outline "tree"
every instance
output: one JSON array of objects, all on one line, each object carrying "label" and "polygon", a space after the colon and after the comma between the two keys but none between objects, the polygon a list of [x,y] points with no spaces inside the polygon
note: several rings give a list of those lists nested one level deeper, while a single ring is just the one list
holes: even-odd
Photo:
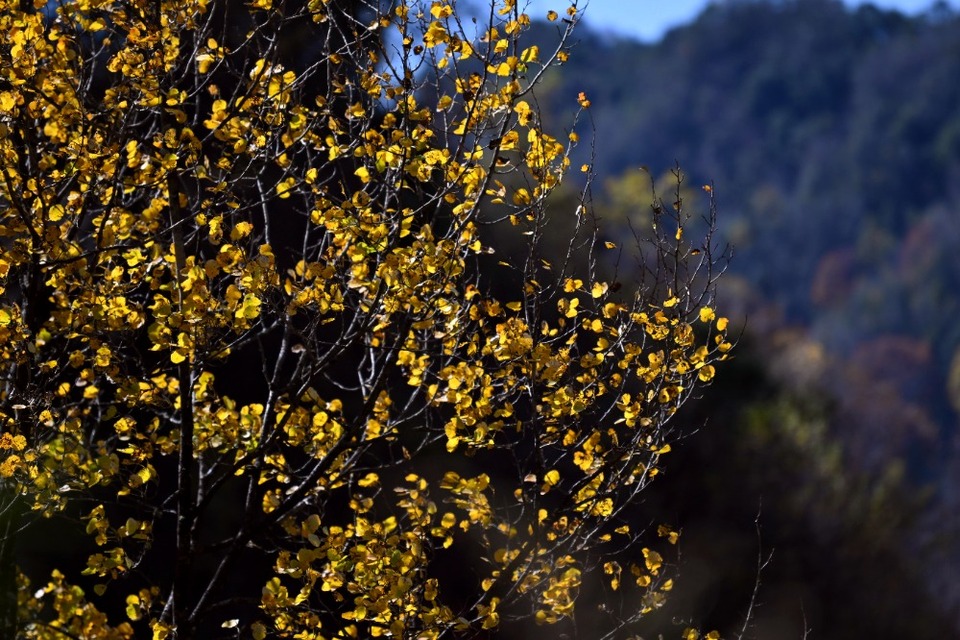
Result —
[{"label": "tree", "polygon": [[[0,156],[0,285],[2,545],[0,635],[11,638],[372,637],[478,637],[517,620],[568,624],[586,571],[602,567],[607,589],[639,592],[609,619],[611,634],[658,605],[671,584],[631,510],[669,450],[670,418],[698,385],[708,383],[731,345],[711,303],[720,258],[709,236],[693,243],[682,233],[691,216],[681,205],[655,207],[654,232],[641,247],[642,282],[618,292],[598,274],[596,221],[589,202],[589,172],[575,211],[549,211],[548,197],[565,176],[577,133],[558,138],[541,130],[532,91],[544,72],[565,60],[577,7],[558,21],[561,45],[548,52],[521,43],[530,20],[512,0],[495,3],[477,28],[451,4],[196,0],[4,0],[0,17]],[[55,567],[17,551],[50,521],[57,521],[58,544],[84,560]],[[543,230],[556,215],[577,220],[560,265],[540,260]],[[501,256],[481,235],[482,227],[525,237],[523,255]],[[453,557],[470,570],[450,571]]]}]

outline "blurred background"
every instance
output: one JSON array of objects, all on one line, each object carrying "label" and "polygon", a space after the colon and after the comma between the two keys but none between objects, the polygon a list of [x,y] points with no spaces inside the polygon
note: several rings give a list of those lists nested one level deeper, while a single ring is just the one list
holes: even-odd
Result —
[{"label": "blurred background", "polygon": [[[885,2],[881,6],[825,0],[690,2],[591,0],[571,59],[536,92],[549,131],[570,126],[581,91],[593,102],[579,132],[595,127],[595,150],[582,144],[572,166],[591,163],[599,177],[593,195],[606,235],[629,246],[633,228],[643,228],[653,181],[660,196],[673,200],[675,162],[684,170],[683,206],[706,213],[708,202],[701,185],[712,184],[719,204],[720,240],[733,246],[733,259],[720,289],[720,309],[744,327],[736,357],[705,395],[677,421],[685,438],[646,500],[651,523],[668,522],[681,528],[675,594],[642,635],[675,637],[687,623],[733,635],[740,633],[758,575],[758,564],[767,561],[744,638],[960,638],[960,321],[960,16],[952,5]],[[540,22],[529,37],[546,45],[558,38],[557,24]],[[526,8],[533,18],[567,8],[563,2],[536,0]]]}]

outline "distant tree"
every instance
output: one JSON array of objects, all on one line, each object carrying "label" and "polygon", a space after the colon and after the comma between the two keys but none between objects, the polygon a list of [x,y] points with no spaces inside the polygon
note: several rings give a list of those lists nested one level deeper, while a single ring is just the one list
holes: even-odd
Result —
[{"label": "distant tree", "polygon": [[[625,592],[599,632],[613,634],[660,604],[669,587],[660,553],[630,512],[670,449],[670,419],[730,349],[725,320],[710,307],[720,259],[709,236],[698,240],[683,235],[690,216],[681,204],[655,207],[652,234],[642,242],[643,281],[619,291],[596,275],[597,230],[585,187],[575,210],[548,211],[547,198],[565,176],[576,133],[559,138],[542,131],[531,90],[547,69],[564,61],[577,9],[558,19],[562,45],[550,52],[521,44],[530,19],[513,0],[496,1],[478,27],[446,1],[368,3],[200,0],[3,1],[0,16],[0,289],[0,638],[482,637],[513,622],[568,623],[587,571],[603,576],[607,591]],[[543,230],[558,215],[577,220],[562,261],[541,260]],[[523,254],[500,256],[478,236],[484,224],[525,237]],[[22,552],[54,520],[61,565]]]}]

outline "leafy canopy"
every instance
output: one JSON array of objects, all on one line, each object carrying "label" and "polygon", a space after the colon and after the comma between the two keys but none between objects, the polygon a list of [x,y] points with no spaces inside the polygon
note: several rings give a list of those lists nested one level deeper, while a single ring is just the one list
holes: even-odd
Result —
[{"label": "leafy canopy", "polygon": [[[292,637],[306,638],[475,636],[526,617],[544,625],[569,620],[586,571],[602,566],[607,588],[638,591],[626,615],[611,621],[614,630],[656,607],[669,587],[660,553],[639,543],[628,508],[654,477],[669,446],[668,420],[729,351],[725,321],[709,306],[716,273],[710,238],[694,244],[682,234],[689,217],[681,205],[656,207],[652,233],[639,260],[642,284],[624,291],[599,275],[597,228],[584,189],[572,210],[548,210],[547,196],[562,184],[578,134],[554,135],[542,130],[532,89],[546,69],[565,60],[576,7],[557,21],[562,43],[552,52],[522,45],[529,19],[512,0],[495,3],[488,23],[477,27],[449,3],[166,0],[78,0],[56,3],[1,0],[0,18],[0,251],[0,476],[4,513],[2,622],[5,638]],[[81,567],[55,567],[47,578],[14,570],[13,548],[40,516],[62,520],[61,543],[86,557]],[[541,259],[543,231],[557,217],[574,222],[561,264]],[[493,244],[506,234],[523,238],[523,254],[500,257]],[[454,556],[472,568],[458,577],[445,566]]]}]

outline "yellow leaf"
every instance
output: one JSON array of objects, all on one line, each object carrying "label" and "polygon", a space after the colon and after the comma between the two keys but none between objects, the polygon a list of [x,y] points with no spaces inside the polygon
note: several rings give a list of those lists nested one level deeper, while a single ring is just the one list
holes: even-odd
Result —
[{"label": "yellow leaf", "polygon": [[519,188],[515,192],[512,197],[514,204],[521,205],[525,205],[530,203],[531,199],[529,191],[523,188]]},{"label": "yellow leaf", "polygon": [[680,534],[679,532],[672,529],[666,525],[658,525],[658,535],[661,537],[666,537],[671,544],[676,544],[679,538]]},{"label": "yellow leaf", "polygon": [[610,516],[613,512],[613,502],[611,498],[604,498],[593,505],[590,511],[591,515],[606,517]]},{"label": "yellow leaf", "polygon": [[443,25],[436,21],[433,21],[429,26],[427,30],[424,34],[424,45],[429,48],[435,47],[439,44],[445,43],[449,41],[449,35]]},{"label": "yellow leaf", "polygon": [[716,325],[717,331],[726,331],[728,324],[728,318],[722,317],[717,320]]},{"label": "yellow leaf", "polygon": [[253,225],[248,222],[238,222],[231,231],[230,236],[232,240],[236,241],[249,235],[253,229]]},{"label": "yellow leaf", "polygon": [[13,93],[4,91],[5,92],[0,92],[0,110],[5,112],[9,112],[15,107],[17,103],[15,95]]},{"label": "yellow leaf", "polygon": [[491,629],[496,627],[499,623],[499,614],[495,612],[491,612],[484,620],[482,624],[482,629]]},{"label": "yellow leaf", "polygon": [[291,176],[279,183],[276,188],[277,194],[279,198],[284,199],[289,198],[290,194],[296,183],[296,179]]},{"label": "yellow leaf", "polygon": [[434,3],[430,11],[431,15],[436,19],[446,18],[452,16],[453,10],[451,6],[438,3]]},{"label": "yellow leaf", "polygon": [[256,295],[250,294],[245,294],[243,300],[243,301],[235,313],[236,318],[243,318],[249,320],[255,319],[259,316],[261,303],[260,299]]},{"label": "yellow leaf", "polygon": [[544,477],[545,484],[550,486],[554,486],[558,483],[560,479],[560,473],[554,469],[547,472]]},{"label": "yellow leaf", "polygon": [[379,482],[379,476],[375,473],[371,472],[366,474],[363,478],[358,481],[358,485],[361,487],[367,487],[376,486]]},{"label": "yellow leaf", "polygon": [[498,65],[492,65],[487,69],[501,77],[509,76],[512,72],[516,64],[516,58],[512,56],[509,57],[507,62],[503,62]]},{"label": "yellow leaf", "polygon": [[662,565],[662,556],[657,552],[648,548],[644,548],[642,551],[645,559],[645,564],[648,570],[654,575],[656,575]]},{"label": "yellow leaf", "polygon": [[172,630],[170,626],[162,622],[156,621],[152,621],[151,625],[153,633],[153,640],[166,640],[170,637]]}]

